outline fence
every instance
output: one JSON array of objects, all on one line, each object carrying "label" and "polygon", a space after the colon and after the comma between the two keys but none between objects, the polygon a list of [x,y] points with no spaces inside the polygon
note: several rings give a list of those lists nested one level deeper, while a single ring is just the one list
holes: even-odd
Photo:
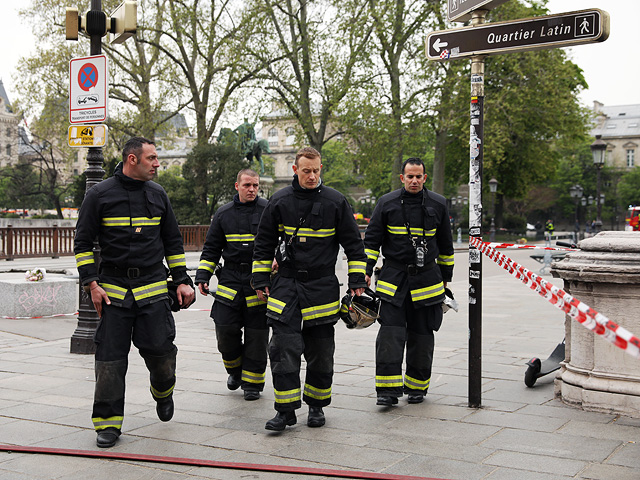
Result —
[{"label": "fence", "polygon": [[[14,227],[9,225],[0,229],[0,260],[12,260],[17,258],[40,257],[50,257],[55,258],[73,255],[73,246],[75,231],[75,227],[59,227],[55,225],[51,227]],[[200,225],[179,226],[182,235],[185,251],[200,251],[205,241],[208,226]]]}]

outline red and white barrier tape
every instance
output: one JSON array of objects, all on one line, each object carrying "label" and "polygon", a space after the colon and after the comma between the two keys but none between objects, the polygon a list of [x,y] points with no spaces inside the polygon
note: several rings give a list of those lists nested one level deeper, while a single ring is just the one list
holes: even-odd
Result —
[{"label": "red and white barrier tape", "polygon": [[609,342],[622,349],[632,356],[640,359],[640,339],[633,334],[590,307],[544,279],[520,265],[494,248],[477,237],[469,237],[470,244],[475,247],[526,285],[537,292],[551,303],[587,328],[602,336]]},{"label": "red and white barrier tape", "polygon": [[73,312],[75,313],[59,314],[38,316],[28,317],[30,316],[9,317],[11,316],[1,316],[0,318],[7,319],[32,319],[45,318],[49,318],[65,316],[73,316],[78,314],[78,312]]},{"label": "red and white barrier tape", "polygon": [[571,248],[557,247],[546,247],[534,245],[511,244],[505,243],[500,243],[495,242],[491,243],[486,243],[489,247],[497,249],[527,249],[542,250],[565,251],[574,251],[576,250]]}]

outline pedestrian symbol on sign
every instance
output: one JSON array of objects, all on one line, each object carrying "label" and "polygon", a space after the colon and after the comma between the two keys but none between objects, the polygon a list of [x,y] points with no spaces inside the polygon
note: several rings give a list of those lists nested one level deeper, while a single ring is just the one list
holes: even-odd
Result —
[{"label": "pedestrian symbol on sign", "polygon": [[87,91],[96,86],[98,81],[98,71],[96,67],[91,63],[85,63],[80,69],[78,75],[78,84],[82,90]]}]

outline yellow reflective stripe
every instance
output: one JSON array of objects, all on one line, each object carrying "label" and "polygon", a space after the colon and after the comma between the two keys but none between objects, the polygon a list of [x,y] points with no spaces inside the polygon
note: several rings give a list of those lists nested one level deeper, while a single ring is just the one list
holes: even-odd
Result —
[{"label": "yellow reflective stripe", "polygon": [[225,235],[227,242],[252,242],[255,240],[255,236],[251,234],[227,234],[229,235]]},{"label": "yellow reflective stripe", "polygon": [[150,218],[144,217],[135,217],[131,218],[131,226],[149,226],[160,225],[161,219],[161,217],[154,217]]},{"label": "yellow reflective stripe", "polygon": [[331,387],[325,389],[321,389],[317,388],[305,383],[304,388],[304,395],[318,400],[325,400],[331,398]]},{"label": "yellow reflective stripe", "polygon": [[213,273],[216,265],[214,262],[210,262],[206,260],[201,259],[199,263],[198,269],[200,270],[200,269],[208,271],[212,273]]},{"label": "yellow reflective stripe", "polygon": [[373,260],[377,260],[379,256],[379,251],[374,250],[370,249],[365,249],[365,254],[366,254],[368,259]]},{"label": "yellow reflective stripe", "polygon": [[283,224],[279,224],[278,227],[279,232],[284,232],[285,228]]},{"label": "yellow reflective stripe", "polygon": [[264,383],[265,381],[265,373],[257,373],[244,370],[242,370],[241,379],[243,381],[256,384]]},{"label": "yellow reflective stripe", "polygon": [[159,295],[168,292],[166,279],[161,281],[146,285],[132,289],[132,292],[136,301],[147,298]]},{"label": "yellow reflective stripe", "polygon": [[223,361],[225,368],[230,369],[236,368],[241,366],[242,362],[242,356],[240,356],[235,359],[231,360],[224,360],[223,358]]},{"label": "yellow reflective stripe", "polygon": [[383,376],[375,375],[375,383],[376,387],[402,387],[403,383],[402,375]]},{"label": "yellow reflective stripe", "polygon": [[338,313],[340,308],[340,301],[330,303],[316,306],[309,307],[301,310],[303,321],[310,320],[327,316],[333,315]]},{"label": "yellow reflective stripe", "polygon": [[271,296],[268,298],[267,309],[271,310],[279,314],[281,314],[286,305],[286,303],[278,300]]},{"label": "yellow reflective stripe", "polygon": [[112,417],[105,418],[99,417],[93,417],[92,420],[95,430],[103,430],[110,427],[114,428],[121,429],[123,421],[123,416],[116,416]]},{"label": "yellow reflective stripe", "polygon": [[266,260],[264,261],[253,261],[252,268],[252,273],[256,273],[265,272],[269,273],[271,272],[272,260]]},{"label": "yellow reflective stripe", "polygon": [[105,226],[129,226],[131,225],[131,221],[130,217],[103,217],[102,220],[102,225]]},{"label": "yellow reflective stripe", "polygon": [[395,296],[398,287],[390,283],[384,281],[378,280],[376,288],[376,291],[380,293],[384,293],[390,296]]},{"label": "yellow reflective stripe", "polygon": [[75,255],[76,262],[77,266],[78,267],[89,264],[91,264],[95,263],[94,256],[93,252],[83,252],[85,253],[80,253]]},{"label": "yellow reflective stripe", "polygon": [[105,291],[109,297],[111,297],[122,300],[124,299],[128,289],[120,287],[116,285],[105,283],[100,283],[100,285]]},{"label": "yellow reflective stripe", "polygon": [[175,384],[174,386],[171,386],[168,390],[164,391],[159,391],[152,386],[150,388],[152,395],[156,398],[165,398],[169,397],[172,393],[174,389]]},{"label": "yellow reflective stripe", "polygon": [[366,272],[366,262],[356,261],[348,261],[348,273],[361,273],[365,274]]},{"label": "yellow reflective stripe", "polygon": [[444,287],[443,282],[439,282],[439,283],[432,286],[420,289],[411,290],[411,297],[414,302],[438,296],[444,294]]},{"label": "yellow reflective stripe", "polygon": [[178,266],[186,266],[186,258],[185,254],[180,254],[176,255],[166,256],[167,263],[170,269],[174,268]]},{"label": "yellow reflective stripe", "polygon": [[[311,237],[322,238],[329,237],[335,235],[335,228],[325,229],[319,229],[315,230],[310,228],[299,228],[296,235],[299,236]],[[293,235],[297,227],[283,226],[284,231],[289,235]]]},{"label": "yellow reflective stripe", "polygon": [[249,308],[257,306],[266,304],[267,302],[260,300],[257,295],[253,296],[250,296],[246,297],[246,303]]},{"label": "yellow reflective stripe", "polygon": [[[420,227],[410,227],[411,235],[420,236],[424,236],[429,237],[435,235],[436,229],[425,230]],[[392,226],[387,226],[387,231],[392,234],[407,235],[407,230],[405,226]]]},{"label": "yellow reflective stripe", "polygon": [[230,300],[234,299],[237,293],[237,291],[223,285],[218,284],[216,294],[216,296],[220,296],[226,298]]},{"label": "yellow reflective stripe", "polygon": [[296,388],[298,389],[294,389],[286,391],[282,391],[274,390],[275,402],[278,403],[291,403],[296,401],[300,401],[301,397],[301,392],[300,388]]},{"label": "yellow reflective stripe", "polygon": [[436,263],[440,265],[451,266],[455,265],[454,264],[454,255],[446,256],[448,255],[438,255],[437,261]]},{"label": "yellow reflective stripe", "polygon": [[430,381],[430,379],[424,380],[419,380],[409,376],[405,374],[404,385],[408,387],[414,388],[416,389],[425,390],[429,387]]}]

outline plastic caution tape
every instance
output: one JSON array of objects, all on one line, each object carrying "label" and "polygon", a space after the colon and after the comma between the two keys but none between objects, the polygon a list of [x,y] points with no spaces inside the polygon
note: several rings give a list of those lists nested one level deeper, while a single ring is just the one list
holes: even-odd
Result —
[{"label": "plastic caution tape", "polygon": [[526,245],[516,244],[500,243],[495,242],[491,243],[485,243],[490,247],[496,249],[527,249],[542,250],[565,251],[575,251],[577,250],[572,248],[554,247],[546,247],[534,245]]},{"label": "plastic caution tape", "polygon": [[490,246],[476,237],[469,237],[470,244],[475,247],[526,285],[537,292],[555,306],[590,330],[605,338],[609,342],[622,349],[632,356],[640,359],[640,339],[636,336],[579,300],[570,295],[562,289],[555,286],[543,278],[532,272]]},{"label": "plastic caution tape", "polygon": [[62,314],[55,314],[51,315],[35,316],[32,317],[28,316],[20,316],[16,317],[4,316],[0,316],[0,318],[7,319],[30,319],[47,318],[51,318],[65,316],[73,316],[78,314],[77,310],[76,312],[72,313]]}]

